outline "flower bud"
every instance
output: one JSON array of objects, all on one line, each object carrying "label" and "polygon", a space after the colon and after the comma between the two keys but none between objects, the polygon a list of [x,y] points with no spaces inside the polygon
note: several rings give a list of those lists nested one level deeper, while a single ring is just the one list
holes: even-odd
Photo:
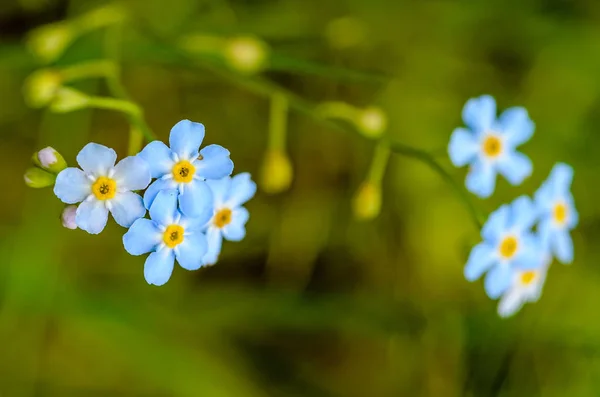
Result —
[{"label": "flower bud", "polygon": [[369,107],[362,110],[357,114],[356,123],[359,130],[366,136],[370,138],[377,138],[381,136],[387,127],[387,116],[380,108],[374,107]]},{"label": "flower bud", "polygon": [[66,228],[73,230],[77,229],[76,218],[77,206],[75,205],[70,205],[66,207],[65,208],[61,215],[61,219],[62,225]]},{"label": "flower bud", "polygon": [[27,105],[33,108],[41,108],[47,106],[54,98],[62,83],[62,76],[56,71],[48,69],[42,69],[31,74],[25,81],[23,89],[23,94]]},{"label": "flower bud", "polygon": [[57,152],[53,147],[47,147],[34,154],[33,159],[33,163],[37,166],[41,168],[54,174],[57,174],[61,171],[67,168],[67,164],[61,154]]},{"label": "flower bud", "polygon": [[241,73],[252,74],[261,71],[266,65],[269,52],[268,46],[261,40],[251,37],[244,36],[230,39],[227,42],[224,54],[227,62],[231,68]]},{"label": "flower bud", "polygon": [[39,27],[31,32],[27,40],[27,45],[33,54],[39,58],[43,63],[50,63],[58,59],[64,52],[74,39],[75,35],[71,26],[65,22],[58,22]]},{"label": "flower bud", "polygon": [[24,175],[24,179],[27,186],[34,188],[41,188],[48,187],[54,185],[56,177],[55,175],[47,172],[39,168],[29,168]]},{"label": "flower bud", "polygon": [[360,186],[353,200],[353,211],[356,218],[360,220],[369,220],[378,216],[381,210],[382,196],[381,187],[373,182],[367,181]]},{"label": "flower bud", "polygon": [[58,91],[56,96],[52,102],[50,108],[53,112],[60,113],[65,113],[77,110],[84,108],[88,106],[89,98],[86,94],[71,88],[62,87]]},{"label": "flower bud", "polygon": [[293,177],[293,168],[290,160],[286,153],[280,150],[269,150],[265,155],[265,156],[262,168],[261,181],[261,187],[264,192],[270,194],[276,194],[287,190],[291,184]]}]

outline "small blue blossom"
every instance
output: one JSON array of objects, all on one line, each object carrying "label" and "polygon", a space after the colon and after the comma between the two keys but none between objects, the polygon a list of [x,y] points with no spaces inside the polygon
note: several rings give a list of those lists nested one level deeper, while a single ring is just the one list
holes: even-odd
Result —
[{"label": "small blue blossom", "polygon": [[232,177],[226,177],[219,180],[211,180],[207,181],[213,193],[214,201],[214,211],[212,217],[206,226],[206,230],[208,242],[208,251],[204,258],[204,263],[208,264],[212,264],[216,263],[221,250],[222,240],[224,238],[229,241],[240,241],[246,236],[245,225],[249,218],[249,212],[242,205],[252,198],[256,191],[256,185],[251,179],[250,173],[242,173]]},{"label": "small blue blossom", "polygon": [[516,270],[528,270],[538,268],[541,264],[543,257],[540,244],[537,237],[532,234],[530,230],[537,219],[535,207],[531,199],[523,195],[508,205],[503,205],[497,210],[491,214],[481,232],[483,242],[474,247],[468,259],[464,272],[466,279],[473,282],[487,272],[484,284],[486,292],[491,299],[498,299],[510,286]]},{"label": "small blue blossom", "polygon": [[165,284],[170,278],[174,268],[175,259],[183,269],[196,270],[203,266],[203,258],[207,251],[207,241],[203,228],[209,218],[210,214],[203,218],[189,218],[183,215],[178,209],[178,193],[175,189],[159,191],[149,211],[151,219],[138,219],[123,237],[123,243],[126,251],[132,255],[141,255],[150,253],[145,263],[144,274],[146,281],[150,284],[159,286]]},{"label": "small blue blossom", "polygon": [[147,190],[144,196],[144,205],[149,209],[160,190],[175,189],[179,190],[179,203],[182,213],[189,217],[204,217],[212,213],[212,193],[205,180],[219,179],[231,174],[233,170],[233,163],[229,157],[230,151],[218,145],[209,145],[198,151],[205,136],[204,125],[187,120],[182,120],[171,129],[169,141],[170,148],[160,141],[154,141],[148,144],[138,155],[149,163],[152,178],[158,178]]},{"label": "small blue blossom", "polygon": [[570,233],[578,224],[579,216],[574,204],[574,199],[570,191],[573,175],[573,168],[566,164],[558,163],[553,168],[548,178],[537,191],[535,195],[535,200],[540,216],[538,231],[544,248],[554,255],[561,263],[572,263],[574,255],[573,243]]},{"label": "small blue blossom", "polygon": [[76,226],[92,234],[98,234],[105,228],[109,211],[113,216],[116,222],[123,227],[129,227],[139,218],[143,217],[146,212],[143,202],[142,197],[132,191],[145,189],[151,181],[150,170],[147,162],[138,157],[126,157],[115,166],[117,156],[114,150],[95,143],[89,143],[78,154],[77,161],[82,169],[74,168],[66,168],[58,174],[54,189],[55,195],[63,202],[67,204],[81,203],[77,209],[75,220]]},{"label": "small blue blossom", "polygon": [[537,302],[540,298],[542,294],[548,270],[552,261],[552,257],[545,255],[540,267],[528,270],[515,269],[513,279],[510,287],[506,290],[499,301],[497,310],[500,317],[510,317],[520,310],[525,303],[532,302]]},{"label": "small blue blossom", "polygon": [[526,142],[532,137],[535,127],[526,110],[521,107],[514,107],[505,110],[497,120],[496,115],[496,104],[493,97],[486,95],[468,100],[463,109],[462,118],[467,128],[456,128],[451,135],[448,150],[451,161],[457,168],[470,164],[469,171],[466,180],[466,186],[469,191],[482,198],[487,198],[494,192],[497,172],[501,174],[513,185],[520,185],[524,179],[531,175],[533,167],[530,159],[521,153],[516,151],[516,147]]}]

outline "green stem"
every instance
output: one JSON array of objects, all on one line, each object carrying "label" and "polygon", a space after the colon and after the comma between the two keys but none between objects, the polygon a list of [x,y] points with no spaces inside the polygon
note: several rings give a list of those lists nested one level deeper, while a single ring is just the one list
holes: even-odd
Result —
[{"label": "green stem", "polygon": [[478,229],[481,229],[482,225],[478,211],[467,193],[435,159],[433,156],[426,152],[409,146],[398,143],[390,142],[390,147],[393,152],[400,155],[416,159],[424,163],[441,176],[456,192],[467,208],[474,224],[476,225]]},{"label": "green stem", "polygon": [[371,165],[369,173],[369,181],[377,185],[380,185],[383,179],[387,166],[391,152],[390,147],[388,142],[382,140],[376,145],[375,151]]},{"label": "green stem", "polygon": [[271,99],[269,131],[269,141],[268,145],[271,150],[278,150],[283,151],[285,147],[287,124],[288,104],[285,96],[278,94],[274,94]]},{"label": "green stem", "polygon": [[110,110],[118,111],[123,113],[130,117],[139,117],[139,114],[141,114],[141,109],[135,104],[129,101],[107,97],[89,97],[87,101],[87,106],[94,108]]},{"label": "green stem", "polygon": [[60,72],[64,82],[69,82],[91,77],[106,77],[114,74],[116,65],[112,62],[107,60],[98,60],[92,61],[84,62],[61,69]]}]

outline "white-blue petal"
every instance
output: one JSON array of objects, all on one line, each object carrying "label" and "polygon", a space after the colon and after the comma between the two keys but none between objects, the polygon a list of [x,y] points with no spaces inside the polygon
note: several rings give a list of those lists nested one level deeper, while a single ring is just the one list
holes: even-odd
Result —
[{"label": "white-blue petal", "polygon": [[146,260],[144,268],[144,276],[148,284],[160,286],[164,285],[170,278],[172,274],[174,266],[175,256],[173,250],[169,249],[161,249],[160,251],[151,253]]},{"label": "white-blue petal", "polygon": [[57,177],[54,188],[54,194],[63,202],[67,204],[73,204],[81,202],[87,198],[91,193],[91,181],[86,176],[84,172],[76,168],[67,168],[60,172]]},{"label": "white-blue petal", "polygon": [[494,247],[484,242],[479,244],[472,249],[465,267],[464,272],[465,278],[469,281],[474,281],[478,279],[497,262],[497,256]]},{"label": "white-blue petal", "polygon": [[496,118],[496,104],[494,98],[488,95],[484,95],[477,98],[472,98],[468,100],[463,109],[462,114],[462,118],[466,125],[476,132],[482,132],[488,130],[490,130]]},{"label": "white-blue petal", "polygon": [[553,234],[554,245],[555,251],[556,256],[559,261],[564,264],[568,264],[572,263],[574,256],[574,251],[572,238],[567,230],[556,230]]},{"label": "white-blue petal", "polygon": [[199,160],[195,163],[196,169],[196,173],[201,177],[207,179],[219,179],[231,175],[234,167],[233,161],[230,158],[230,152],[221,146],[213,144],[205,147],[200,152],[203,160]]},{"label": "white-blue petal", "polygon": [[548,217],[543,217],[545,218],[541,219],[537,227],[537,232],[541,249],[545,252],[549,252],[553,250],[552,245],[553,247],[553,238],[554,228],[552,218]]},{"label": "white-blue petal", "polygon": [[162,141],[152,141],[137,155],[147,162],[150,168],[151,176],[153,178],[159,178],[171,172],[175,163],[173,159],[173,153],[170,148],[165,145]]},{"label": "white-blue petal", "polygon": [[236,207],[232,212],[231,222],[222,229],[223,236],[226,240],[233,241],[241,241],[245,236],[246,232],[245,225],[249,218],[249,212],[243,207]]},{"label": "white-blue petal", "polygon": [[159,191],[149,211],[151,219],[161,226],[168,226],[174,224],[175,221],[179,214],[178,207],[178,191],[174,189]]},{"label": "white-blue petal", "polygon": [[499,240],[500,236],[505,232],[507,227],[510,220],[510,216],[511,212],[510,206],[505,204],[492,213],[488,218],[482,229],[481,234],[482,238],[486,241],[490,242],[495,245]]},{"label": "white-blue petal", "polygon": [[479,149],[478,143],[472,131],[462,128],[456,128],[451,135],[448,148],[448,152],[450,159],[454,166],[461,167],[473,161],[476,156]]},{"label": "white-blue petal", "polygon": [[566,199],[567,207],[567,212],[568,216],[567,221],[567,226],[570,230],[574,228],[578,225],[579,221],[579,214],[576,208],[575,208],[573,196],[569,194]]},{"label": "white-blue petal", "polygon": [[538,269],[542,266],[545,258],[545,253],[549,251],[544,250],[538,235],[538,239],[532,233],[523,233],[519,240],[521,247],[512,262],[513,267],[517,269],[526,270]]},{"label": "white-blue petal", "polygon": [[129,191],[129,192],[118,193],[110,202],[110,211],[117,224],[123,227],[129,228],[138,219],[144,217],[146,213],[146,209],[144,206],[142,197],[135,193]]},{"label": "white-blue petal", "polygon": [[85,201],[81,204],[79,206],[76,212],[76,223],[79,228],[91,234],[98,234],[103,231],[107,223],[108,217],[108,210],[102,202],[95,200],[90,201]]},{"label": "white-blue petal", "polygon": [[105,176],[114,166],[117,158],[117,154],[114,150],[102,145],[94,143],[89,143],[81,150],[77,156],[77,161],[81,168],[87,173],[93,174],[97,176]]},{"label": "white-blue petal", "polygon": [[234,208],[242,205],[252,198],[256,194],[257,186],[255,182],[251,180],[251,175],[248,173],[240,173],[232,178],[230,192],[227,200],[227,204],[230,208]]},{"label": "white-blue petal", "polygon": [[215,227],[209,227],[206,234],[207,238],[208,245],[208,249],[203,259],[203,262],[208,265],[212,265],[217,262],[221,251],[222,241],[222,237],[221,230]]},{"label": "white-blue petal", "polygon": [[182,120],[175,125],[171,130],[169,139],[171,150],[177,154],[181,160],[190,160],[198,157],[199,149],[205,135],[205,127],[200,123],[191,122],[190,120]]},{"label": "white-blue petal", "polygon": [[210,179],[205,181],[208,185],[213,193],[213,197],[216,208],[224,205],[229,196],[232,178],[228,176],[220,179]]},{"label": "white-blue petal", "polygon": [[527,196],[523,195],[514,200],[510,206],[511,214],[510,224],[511,222],[511,229],[518,232],[525,231],[533,227],[533,226],[538,219],[538,210],[531,199]]},{"label": "white-blue petal", "polygon": [[539,212],[542,213],[546,212],[547,213],[552,211],[554,206],[556,197],[553,191],[553,187],[550,183],[546,181],[539,187],[534,196],[535,198],[535,202]]},{"label": "white-blue petal", "polygon": [[202,232],[194,232],[188,235],[186,232],[184,240],[176,249],[176,258],[181,267],[187,270],[197,270],[205,264],[203,258],[207,252],[207,238]]},{"label": "white-blue petal", "polygon": [[497,162],[497,166],[499,173],[505,177],[512,186],[521,184],[525,179],[531,175],[533,169],[533,165],[529,157],[519,152],[506,152]]},{"label": "white-blue petal", "polygon": [[549,182],[554,186],[553,190],[555,194],[563,194],[569,191],[572,183],[574,172],[572,167],[566,164],[562,163],[557,163],[553,168],[549,177]]},{"label": "white-blue petal", "polygon": [[146,189],[152,180],[148,163],[140,157],[136,156],[131,156],[123,159],[115,166],[113,178],[117,184],[119,191],[129,190],[130,191]]},{"label": "white-blue petal", "polygon": [[467,190],[481,198],[487,198],[491,196],[495,189],[496,177],[496,170],[489,164],[479,160],[474,162],[469,171],[466,178],[466,183],[465,183]]},{"label": "white-blue petal", "polygon": [[179,223],[186,231],[203,231],[213,216],[213,212],[202,214],[204,215],[200,217],[188,217],[182,214],[181,219]]},{"label": "white-blue petal", "polygon": [[535,130],[535,125],[529,117],[527,110],[522,107],[513,107],[505,110],[499,117],[499,125],[502,132],[505,137],[505,142],[512,148],[516,147],[530,140]]},{"label": "white-blue petal", "polygon": [[181,212],[187,217],[193,218],[194,217],[209,219],[212,214],[214,209],[213,206],[213,200],[212,191],[204,181],[194,180],[192,182],[185,184],[184,191],[179,197],[179,201]]},{"label": "white-blue petal", "polygon": [[514,270],[510,266],[506,265],[499,265],[493,267],[487,274],[485,278],[484,285],[485,290],[488,296],[492,299],[496,299],[500,297],[511,285],[514,274]]},{"label": "white-blue petal", "polygon": [[148,219],[141,218],[141,219],[136,220],[128,231],[123,237],[124,248],[129,254],[138,256],[154,251],[161,242],[162,235],[155,222]]},{"label": "white-blue petal", "polygon": [[178,185],[173,179],[158,179],[151,184],[146,191],[143,198],[145,207],[148,209],[151,207],[158,193],[163,190],[167,190],[176,189]]}]

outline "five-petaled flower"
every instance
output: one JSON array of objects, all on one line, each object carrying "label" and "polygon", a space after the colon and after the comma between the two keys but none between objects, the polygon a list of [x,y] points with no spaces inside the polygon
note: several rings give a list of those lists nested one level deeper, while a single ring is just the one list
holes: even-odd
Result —
[{"label": "five-petaled flower", "polygon": [[81,203],[77,209],[75,222],[79,228],[91,234],[98,234],[106,227],[109,210],[116,222],[123,227],[130,227],[134,221],[145,215],[146,211],[144,207],[142,197],[132,191],[145,189],[149,184],[151,180],[148,164],[142,159],[138,157],[128,157],[122,160],[115,166],[117,155],[114,150],[95,143],[89,143],[77,154],[77,161],[82,170],[73,167],[65,169],[58,174],[54,190],[55,195],[63,202],[69,204]]},{"label": "five-petaled flower", "polygon": [[147,282],[156,286],[164,285],[170,278],[173,271],[175,259],[186,270],[196,270],[203,266],[203,258],[207,251],[207,242],[206,237],[202,230],[209,217],[199,218],[190,218],[183,215],[178,209],[178,192],[174,189],[161,191],[157,194],[149,211],[151,220],[143,218],[137,220],[123,237],[123,243],[127,252],[133,255],[140,255],[151,253],[145,262],[144,275]]},{"label": "five-petaled flower", "polygon": [[214,209],[213,216],[206,225],[206,229],[208,241],[208,251],[204,258],[205,264],[212,264],[216,263],[221,250],[222,240],[224,238],[229,241],[241,241],[245,236],[245,225],[249,218],[249,212],[242,205],[252,198],[256,191],[256,184],[252,181],[249,173],[242,173],[232,177],[226,177],[219,180],[211,180],[207,182],[213,192],[214,202]]},{"label": "five-petaled flower", "polygon": [[498,314],[502,317],[510,317],[520,310],[523,305],[528,302],[537,302],[541,296],[547,273],[552,260],[551,256],[546,256],[538,268],[523,270],[518,269],[514,271],[511,285],[502,296],[498,305]]},{"label": "five-petaled flower", "polygon": [[451,161],[455,166],[460,167],[470,164],[466,180],[466,186],[469,191],[482,198],[488,198],[495,191],[496,174],[500,173],[513,185],[518,185],[532,173],[533,166],[529,158],[521,153],[516,151],[516,147],[526,142],[532,137],[535,127],[526,110],[520,106],[507,109],[496,120],[496,104],[493,97],[485,95],[478,98],[471,98],[465,105],[462,112],[462,118],[468,128],[457,128],[453,131],[449,144],[448,150]]},{"label": "five-petaled flower", "polygon": [[538,239],[530,231],[536,220],[536,212],[533,202],[527,196],[521,196],[509,205],[504,205],[491,214],[481,231],[481,235],[484,241],[473,248],[463,271],[467,280],[473,281],[478,279],[487,271],[484,285],[488,296],[493,299],[500,297],[510,286],[516,270],[529,270],[538,268],[543,258]]},{"label": "five-petaled flower", "polygon": [[572,263],[574,254],[573,251],[573,243],[569,232],[578,224],[579,216],[574,204],[574,200],[570,190],[573,177],[573,169],[569,165],[562,163],[558,163],[553,168],[548,178],[537,191],[535,195],[535,201],[539,212],[540,218],[538,229],[542,245],[562,263]]},{"label": "five-petaled flower", "polygon": [[186,120],[182,120],[171,129],[169,141],[170,148],[160,141],[154,141],[147,145],[138,156],[147,161],[150,166],[152,178],[158,178],[147,190],[144,196],[144,203],[146,208],[150,208],[157,194],[162,190],[177,189],[179,193],[179,204],[182,213],[189,217],[201,217],[209,216],[212,212],[212,193],[205,180],[218,179],[230,175],[233,170],[233,163],[229,157],[230,152],[221,146],[212,144],[199,151],[200,147],[205,135],[204,125]]}]

